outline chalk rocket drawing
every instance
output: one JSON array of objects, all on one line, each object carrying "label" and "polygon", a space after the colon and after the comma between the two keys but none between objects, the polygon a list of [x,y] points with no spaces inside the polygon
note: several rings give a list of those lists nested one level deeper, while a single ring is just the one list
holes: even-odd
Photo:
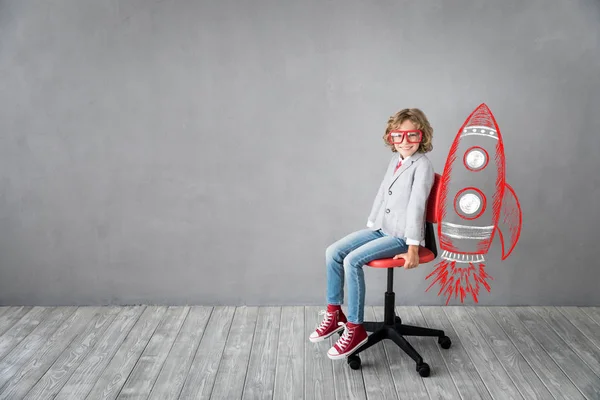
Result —
[{"label": "chalk rocket drawing", "polygon": [[441,286],[438,296],[442,294],[447,295],[446,306],[453,295],[463,302],[468,293],[477,302],[481,285],[490,293],[489,279],[493,279],[486,271],[485,256],[497,232],[502,245],[502,260],[506,259],[513,250],[519,238],[522,222],[522,216],[519,202],[515,192],[505,181],[505,160],[503,140],[499,128],[491,111],[485,104],[480,104],[469,116],[459,130],[450,149],[441,178],[437,201],[438,233],[442,259],[425,279],[434,279],[426,291],[437,283]]}]

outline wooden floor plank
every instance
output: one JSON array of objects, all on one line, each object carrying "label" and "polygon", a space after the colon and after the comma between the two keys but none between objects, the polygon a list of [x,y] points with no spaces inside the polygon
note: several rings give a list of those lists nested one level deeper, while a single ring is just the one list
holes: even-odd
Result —
[{"label": "wooden floor plank", "polygon": [[[399,399],[426,399],[430,398],[424,383],[424,379],[416,372],[414,361],[402,350],[393,342],[389,340],[384,340],[383,345],[388,361],[392,378],[394,383],[396,393]],[[377,306],[373,308],[376,322],[382,322],[384,319],[384,306]]]},{"label": "wooden floor plank", "polygon": [[282,308],[275,375],[274,396],[275,399],[291,399],[304,398],[304,362],[306,338],[304,335],[305,330],[304,317],[304,307],[298,306],[289,306]]},{"label": "wooden floor plank", "polygon": [[0,396],[0,400],[22,399],[25,395],[38,381],[48,370],[61,354],[71,343],[80,332],[86,334],[94,328],[96,321],[104,319],[100,307],[79,307],[76,312],[63,323],[44,343],[32,358],[17,371],[11,379],[9,383],[3,387]]},{"label": "wooden floor plank", "polygon": [[247,374],[245,380],[242,399],[260,399],[273,397],[278,343],[281,317],[281,307],[260,307],[258,313],[256,326],[251,348]]},{"label": "wooden floor plank", "polygon": [[167,309],[163,318],[139,358],[116,398],[120,400],[147,399],[166,359],[189,311],[189,307],[181,306],[172,306]]},{"label": "wooden floor plank", "polygon": [[600,307],[580,307],[581,311],[585,313],[595,322],[600,325]]},{"label": "wooden floor plank", "polygon": [[448,306],[443,309],[455,330],[478,372],[493,398],[497,400],[512,399],[524,399],[518,390],[507,373],[499,362],[493,351],[487,343],[466,310],[461,306]]},{"label": "wooden floor plank", "polygon": [[46,318],[50,315],[52,309],[47,307],[34,307],[16,323],[0,337],[0,361],[15,347],[24,339]]},{"label": "wooden floor plank", "polygon": [[249,359],[257,322],[258,312],[258,307],[244,307],[236,307],[235,314],[217,373],[211,397],[217,399],[238,399],[242,397],[247,372]]},{"label": "wooden floor plank", "polygon": [[54,398],[66,382],[77,367],[88,353],[96,344],[107,328],[112,322],[119,311],[119,307],[101,307],[90,323],[86,327],[69,345],[56,360],[48,370],[26,395],[25,399],[29,400]]},{"label": "wooden floor plank", "polygon": [[558,335],[551,327],[547,325],[544,321],[537,313],[533,312],[527,307],[512,307],[510,312],[514,312],[530,333],[553,359],[581,392],[590,400],[600,399],[600,382],[597,376]]},{"label": "wooden floor plank", "polygon": [[9,306],[0,306],[0,317],[11,307]]},{"label": "wooden floor plank", "polygon": [[489,307],[488,310],[505,332],[515,346],[532,367],[537,375],[556,399],[579,400],[586,399],[527,329],[515,314],[507,307]]},{"label": "wooden floor plank", "polygon": [[7,331],[11,329],[22,317],[29,313],[32,307],[27,307],[21,306],[19,307],[11,307],[6,310],[4,314],[0,316],[0,341],[2,335]]},{"label": "wooden floor plank", "polygon": [[457,388],[463,400],[473,399],[486,400],[493,400],[489,392],[466,351],[453,327],[440,306],[421,306],[420,309],[426,321],[428,327],[443,330],[446,336],[450,338],[452,342],[450,349],[444,350],[442,348],[441,354]]},{"label": "wooden floor plank", "polygon": [[[312,307],[305,307],[305,322],[304,340],[306,341],[305,348],[305,400],[335,399],[335,393],[333,373],[333,361],[328,358],[326,353],[331,346],[330,340],[325,340],[315,343],[310,342],[308,338],[310,335],[322,321],[323,317],[320,313],[322,307],[310,306]],[[253,398],[265,398],[249,396],[248,399]]]},{"label": "wooden floor plank", "polygon": [[[389,363],[383,346],[383,342],[380,342],[361,353],[360,352],[361,365],[367,398],[369,400],[379,399],[383,400],[394,399],[398,398],[394,385],[390,370]],[[375,314],[373,307],[367,306],[364,312],[364,320],[369,321],[376,322]]]},{"label": "wooden floor plank", "polygon": [[590,340],[558,310],[554,307],[539,307],[529,307],[529,309],[536,313],[559,335],[590,368],[596,375],[600,385],[600,349],[597,348],[594,343]]},{"label": "wooden floor plank", "polygon": [[[430,367],[431,375],[424,379],[425,386],[431,399],[460,400],[461,397],[439,350],[446,351],[442,349],[437,342],[437,337],[429,337],[407,336],[404,338],[420,353],[422,358]],[[419,308],[415,306],[398,306],[396,309],[397,315],[401,317],[403,324],[426,327],[428,326]],[[414,367],[410,373],[418,374]]]},{"label": "wooden floor plank", "polygon": [[93,386],[89,392],[86,398],[92,400],[96,400],[115,399],[139,358],[144,349],[147,345],[157,327],[163,318],[167,309],[167,306],[148,306],[144,311],[119,348]]},{"label": "wooden floor plank", "polygon": [[553,397],[521,353],[519,351],[486,307],[477,307],[471,306],[464,308],[470,315],[475,324],[506,371],[519,391],[525,399],[536,399],[545,400]]},{"label": "wooden floor plank", "polygon": [[565,317],[568,320],[578,329],[600,350],[600,324],[596,323],[590,316],[583,311],[581,307],[569,306],[564,307],[556,307]]},{"label": "wooden floor plank", "polygon": [[190,369],[192,361],[200,342],[212,311],[212,307],[193,306],[190,311],[173,346],[153,387],[149,400],[177,399]]},{"label": "wooden floor plank", "polygon": [[115,318],[111,324],[100,338],[95,347],[91,349],[82,362],[75,370],[61,389],[54,400],[76,400],[85,399],[127,336],[146,308],[145,306],[129,306],[127,307],[121,307],[121,311]]},{"label": "wooden floor plank", "polygon": [[180,400],[191,399],[209,399],[213,388],[216,376],[235,311],[235,307],[228,307],[220,306],[214,308],[192,362],[188,376],[183,387],[179,398]]},{"label": "wooden floor plank", "polygon": [[60,307],[52,310],[50,314],[24,339],[8,353],[0,363],[0,394],[3,388],[11,381],[13,377],[30,359],[36,355],[48,340],[64,322],[74,314],[78,307]]}]

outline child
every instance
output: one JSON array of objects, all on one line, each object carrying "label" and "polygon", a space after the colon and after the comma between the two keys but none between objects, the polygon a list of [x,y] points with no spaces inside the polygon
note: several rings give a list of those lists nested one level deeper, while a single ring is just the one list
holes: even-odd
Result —
[{"label": "child", "polygon": [[[425,115],[421,110],[413,108],[401,110],[389,118],[383,140],[394,154],[391,159],[378,191],[365,229],[354,232],[329,246],[326,251],[327,285],[327,310],[322,312],[326,315],[321,323],[308,339],[312,342],[319,342],[344,329],[344,332],[327,354],[330,359],[339,359],[347,357],[367,342],[368,337],[363,325],[365,286],[363,266],[374,259],[386,258],[405,259],[405,269],[415,268],[419,263],[418,251],[420,245],[424,245],[424,232],[427,200],[434,182],[434,170],[432,164],[424,154],[432,150],[432,138],[433,130]],[[344,280],[348,285],[348,318],[342,311]]]}]

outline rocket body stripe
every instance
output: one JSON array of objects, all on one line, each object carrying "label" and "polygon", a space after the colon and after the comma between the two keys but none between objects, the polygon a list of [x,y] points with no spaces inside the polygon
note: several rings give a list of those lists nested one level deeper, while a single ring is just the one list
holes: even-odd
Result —
[{"label": "rocket body stripe", "polygon": [[469,136],[481,136],[488,137],[493,139],[498,140],[498,137],[492,135],[481,133],[464,133],[460,136],[462,137]]}]

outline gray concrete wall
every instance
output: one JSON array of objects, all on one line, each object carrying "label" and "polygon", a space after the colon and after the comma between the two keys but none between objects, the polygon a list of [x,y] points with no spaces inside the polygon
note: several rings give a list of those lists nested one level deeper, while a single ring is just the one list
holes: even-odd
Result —
[{"label": "gray concrete wall", "polygon": [[[521,239],[512,256],[502,263],[498,239],[487,256],[493,290],[482,294],[479,304],[600,305],[600,272],[597,251],[600,185],[600,5],[595,1],[327,1],[203,1],[181,0],[44,1],[0,0],[0,304],[119,304],[142,303],[197,304],[323,304],[325,287],[324,251],[329,243],[363,226],[390,154],[380,141],[388,116],[403,107],[421,107],[435,128],[434,150],[429,156],[440,173],[452,140],[466,117],[481,102],[489,104],[505,138],[508,180],[520,197],[524,221]],[[446,300],[426,290],[431,264],[396,274],[398,304],[442,304]],[[367,304],[382,304],[386,272],[367,269]]]}]

